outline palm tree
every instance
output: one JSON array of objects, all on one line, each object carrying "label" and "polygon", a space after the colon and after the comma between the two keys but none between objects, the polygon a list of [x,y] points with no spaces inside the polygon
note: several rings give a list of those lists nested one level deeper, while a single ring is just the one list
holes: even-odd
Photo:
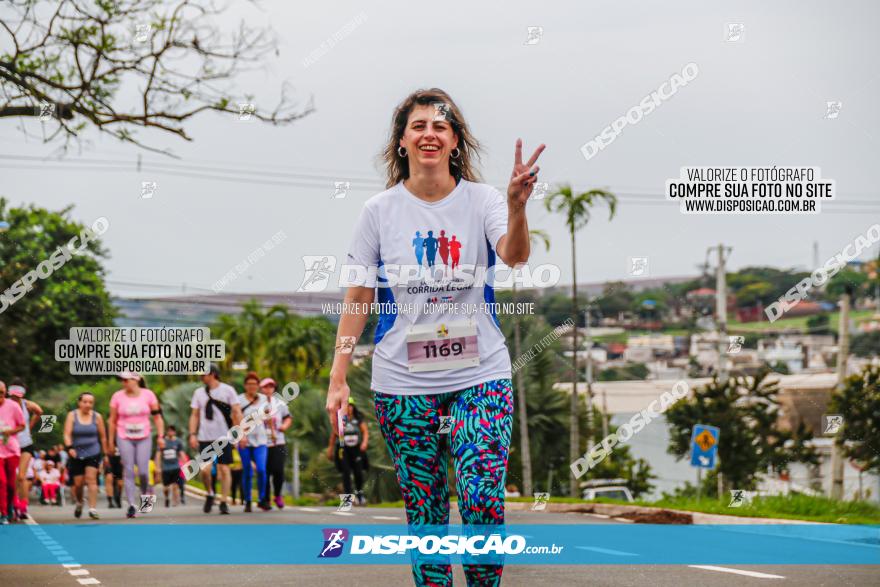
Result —
[{"label": "palm tree", "polygon": [[[548,211],[562,213],[565,217],[565,223],[569,231],[571,242],[572,268],[572,315],[576,326],[578,319],[576,261],[576,232],[587,225],[591,216],[591,208],[603,199],[609,206],[609,221],[616,211],[617,197],[609,191],[595,189],[575,195],[570,185],[562,185],[544,201]],[[577,327],[573,329],[572,352],[572,383],[570,423],[570,458],[572,463],[580,456],[579,445],[577,381],[578,376],[577,363]],[[570,480],[570,497],[577,497],[577,480],[572,473]]]},{"label": "palm tree", "polygon": [[[516,373],[517,400],[519,407],[521,453],[522,465],[523,495],[532,496],[532,468],[528,425],[525,384],[521,367]],[[549,250],[550,242],[548,234],[544,230],[537,229],[529,231],[530,244],[533,245],[537,242],[543,242],[545,250]],[[520,322],[516,320],[514,328],[514,339],[515,355],[517,359],[522,355],[521,344]],[[512,294],[513,302],[517,302],[516,279],[513,280]]]},{"label": "palm tree", "polygon": [[262,332],[265,316],[258,301],[253,299],[243,304],[240,313],[233,315],[225,314],[218,317],[216,325],[212,329],[216,337],[225,340],[226,356],[223,362],[224,368],[229,369],[234,361],[247,361],[249,368],[258,369],[262,357],[263,339]]}]

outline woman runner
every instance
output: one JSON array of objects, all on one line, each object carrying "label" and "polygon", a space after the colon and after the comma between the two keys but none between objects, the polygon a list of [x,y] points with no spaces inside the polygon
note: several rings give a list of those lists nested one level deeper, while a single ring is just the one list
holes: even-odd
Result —
[{"label": "woman runner", "polygon": [[[501,524],[504,520],[504,489],[513,410],[510,357],[495,313],[459,314],[451,303],[449,310],[433,313],[381,313],[374,337],[372,384],[378,421],[393,460],[410,525],[448,524],[447,441],[453,454],[460,514],[466,524]],[[438,288],[430,272],[413,280],[414,271],[401,271],[395,287],[389,287],[387,268],[413,265],[411,237],[415,230],[445,230],[450,237],[450,256],[459,276],[467,269],[474,270],[474,279],[454,281],[454,302],[472,307],[495,300],[492,284],[478,281],[481,271],[491,269],[497,256],[510,267],[527,261],[530,251],[525,207],[537,178],[536,161],[545,147],[541,144],[526,163],[522,162],[522,142],[517,139],[514,163],[506,198],[491,186],[480,183],[471,159],[479,147],[457,106],[444,91],[435,89],[417,91],[405,99],[394,112],[390,139],[384,150],[388,189],[366,201],[348,252],[348,263],[367,269],[364,280],[350,282],[345,297],[347,309],[373,302],[375,288],[383,309],[390,304],[423,306]],[[331,424],[337,432],[337,412],[346,405],[350,392],[346,377],[353,342],[362,334],[368,315],[354,312],[341,314],[326,406]],[[452,585],[450,564],[414,564],[413,573],[416,585]],[[502,565],[464,565],[469,585],[500,585]]]},{"label": "woman runner", "polygon": [[276,507],[283,510],[284,504],[282,496],[285,463],[287,458],[285,432],[289,429],[293,422],[289,409],[286,403],[273,395],[278,385],[272,378],[264,378],[260,383],[260,387],[270,404],[270,410],[274,409],[275,413],[266,423],[269,424],[268,437],[267,474],[268,489],[272,490]]},{"label": "woman runner", "polygon": [[366,499],[363,493],[364,454],[367,450],[369,437],[367,425],[354,403],[353,398],[349,397],[346,411],[343,416],[343,428],[340,436],[332,431],[327,451],[327,456],[335,465],[342,475],[344,493],[352,494],[352,477],[354,477],[355,500],[358,505],[366,505]]},{"label": "woman runner", "polygon": [[140,385],[141,378],[136,372],[122,372],[119,376],[124,386],[111,397],[110,406],[108,453],[112,453],[118,445],[123,468],[125,491],[129,506],[126,514],[128,518],[134,518],[141,501],[138,497],[134,470],[136,466],[142,494],[152,494],[153,490],[149,482],[149,466],[152,454],[152,446],[150,419],[152,414],[157,431],[157,447],[164,450],[164,425],[158,400],[152,391]]},{"label": "woman runner", "polygon": [[77,400],[77,409],[68,413],[64,425],[64,441],[69,457],[69,470],[73,482],[72,491],[76,504],[74,514],[76,518],[81,518],[83,506],[83,489],[84,481],[88,485],[89,517],[93,519],[100,519],[97,510],[98,485],[97,481],[98,473],[102,460],[102,454],[107,454],[107,437],[102,417],[94,408],[95,396],[88,392],[80,394]]},{"label": "woman runner", "polygon": [[7,389],[5,383],[0,380],[0,526],[9,524],[13,515],[13,506],[15,497],[17,474],[17,469],[21,452],[18,441],[18,433],[24,429],[25,423],[22,410],[18,402],[13,399],[7,399]]},{"label": "woman runner", "polygon": [[26,389],[21,379],[14,379],[10,385],[8,391],[11,398],[17,398],[22,409],[25,421],[25,429],[19,432],[18,436],[21,452],[19,467],[15,512],[19,519],[27,519],[31,481],[28,477],[31,461],[34,455],[33,438],[31,430],[40,420],[43,410],[38,404],[30,400],[25,399]]},{"label": "woman runner", "polygon": [[[244,512],[252,512],[252,483],[253,473],[252,462],[256,468],[258,500],[258,508],[265,510],[270,510],[267,488],[266,472],[267,452],[267,434],[264,422],[260,421],[239,444],[239,452],[242,464],[242,493],[245,504]],[[246,417],[250,414],[258,414],[263,418],[264,410],[269,404],[265,396],[259,392],[259,376],[251,370],[245,377],[244,383],[245,393],[239,395],[238,402],[242,410],[242,417]]]}]

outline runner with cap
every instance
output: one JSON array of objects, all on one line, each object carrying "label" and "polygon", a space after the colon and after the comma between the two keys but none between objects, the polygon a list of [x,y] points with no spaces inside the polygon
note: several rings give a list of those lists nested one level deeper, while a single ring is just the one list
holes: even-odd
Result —
[{"label": "runner with cap", "polygon": [[41,406],[34,402],[25,398],[26,388],[20,379],[14,379],[7,390],[10,399],[17,398],[22,409],[25,421],[25,429],[18,433],[18,437],[21,453],[19,465],[17,492],[14,507],[15,514],[18,519],[26,519],[28,514],[29,496],[31,488],[31,480],[28,475],[34,454],[33,438],[31,430],[39,421],[43,413]]},{"label": "runner with cap", "polygon": [[13,506],[15,497],[17,474],[17,469],[21,452],[17,435],[25,428],[25,422],[22,410],[18,402],[13,399],[8,399],[6,384],[0,380],[0,526],[9,524],[13,515]]},{"label": "runner with cap", "polygon": [[[220,371],[216,364],[211,364],[209,369],[202,377],[203,386],[194,391],[191,402],[191,412],[189,422],[189,443],[191,448],[201,453],[208,450],[215,441],[227,438],[230,428],[239,424],[242,417],[241,407],[238,403],[238,396],[234,388],[220,380]],[[219,508],[220,514],[229,514],[227,500],[230,496],[231,484],[230,464],[233,460],[233,443],[229,442],[215,450],[213,461],[216,464],[222,492]],[[211,476],[211,466],[204,466],[201,470],[201,479],[208,493],[203,509],[204,513],[210,513],[216,496]]]},{"label": "runner with cap", "polygon": [[108,454],[118,447],[123,467],[123,476],[126,496],[129,506],[126,514],[127,518],[134,518],[141,504],[135,481],[135,466],[142,495],[153,495],[153,489],[149,482],[149,466],[152,455],[152,432],[150,421],[151,415],[156,427],[158,449],[164,449],[164,424],[159,403],[154,391],[140,385],[141,377],[138,373],[128,371],[118,374],[124,387],[113,394],[110,403]]},{"label": "runner with cap", "polygon": [[97,505],[98,487],[97,479],[102,460],[102,452],[105,456],[108,451],[107,436],[102,416],[94,409],[95,397],[91,392],[84,392],[77,398],[77,409],[68,412],[64,425],[64,435],[65,447],[69,456],[69,470],[72,481],[72,492],[76,503],[74,514],[76,518],[82,517],[84,482],[88,485],[89,515],[91,519],[98,519]]},{"label": "runner with cap", "polygon": [[280,509],[285,508],[282,494],[285,464],[287,457],[285,432],[289,429],[293,422],[292,417],[287,404],[274,395],[277,385],[273,378],[265,378],[260,381],[261,391],[265,394],[270,403],[270,410],[275,412],[267,422],[268,426],[267,482],[274,495],[274,504]]},{"label": "runner with cap", "polygon": [[[396,470],[410,525],[448,524],[450,507],[447,478],[448,446],[453,454],[459,510],[465,524],[502,524],[504,520],[504,490],[513,414],[510,355],[495,312],[492,271],[498,258],[511,268],[528,260],[530,251],[526,204],[538,178],[536,162],[545,146],[541,144],[524,164],[521,139],[516,142],[513,168],[506,196],[490,185],[480,183],[473,159],[480,148],[456,103],[439,88],[412,92],[394,111],[389,139],[384,150],[388,189],[367,200],[356,225],[348,255],[348,286],[337,331],[336,352],[331,370],[326,407],[332,426],[338,434],[337,414],[346,405],[350,392],[346,377],[353,347],[363,331],[369,316],[352,310],[373,302],[377,291],[380,313],[374,339],[372,382],[377,418]],[[449,238],[450,270],[413,254],[412,234],[441,234]],[[452,573],[450,564],[414,564],[413,574],[416,585],[451,585]],[[503,569],[500,565],[464,565],[468,584],[499,585]],[[445,304],[436,311],[428,311],[429,303],[440,297]]]}]

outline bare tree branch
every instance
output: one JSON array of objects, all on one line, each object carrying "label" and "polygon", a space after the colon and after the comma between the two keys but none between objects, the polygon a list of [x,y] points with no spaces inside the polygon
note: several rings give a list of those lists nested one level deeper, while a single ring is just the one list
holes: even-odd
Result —
[{"label": "bare tree branch", "polygon": [[[138,129],[156,130],[190,140],[183,123],[206,110],[237,116],[242,113],[239,104],[248,104],[247,111],[252,118],[275,125],[289,124],[313,112],[311,100],[303,108],[293,103],[288,82],[282,84],[278,104],[271,109],[253,103],[253,97],[237,92],[232,82],[251,65],[263,68],[270,53],[277,53],[278,44],[269,30],[251,28],[242,21],[236,31],[220,32],[212,20],[226,9],[209,0],[177,0],[173,4],[160,0],[6,0],[0,11],[0,38],[11,37],[0,45],[0,118],[37,117],[55,127],[44,140],[49,141],[61,136],[77,140],[83,128],[94,127],[123,141],[168,154],[166,150],[151,148],[135,136]],[[120,86],[130,87],[136,82],[140,92],[133,104],[119,96]]]}]

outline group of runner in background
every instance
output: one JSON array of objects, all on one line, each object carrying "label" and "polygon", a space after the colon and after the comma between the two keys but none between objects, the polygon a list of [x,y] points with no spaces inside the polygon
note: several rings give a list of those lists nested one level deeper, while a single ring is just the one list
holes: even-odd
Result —
[{"label": "group of runner in background", "polygon": [[[203,511],[209,514],[217,498],[215,481],[220,480],[219,513],[229,514],[228,500],[239,494],[246,513],[252,511],[253,481],[256,476],[257,507],[263,510],[285,507],[282,494],[286,456],[284,432],[293,424],[288,406],[274,395],[277,383],[250,371],[245,377],[243,394],[221,381],[219,369],[213,364],[192,396],[188,436],[181,439],[175,427],[165,425],[159,400],[140,375],[131,371],[118,374],[122,387],[111,396],[107,418],[95,409],[95,396],[87,391],[78,396],[75,409],[68,413],[63,423],[63,444],[35,453],[33,433],[41,421],[42,407],[25,397],[27,390],[21,380],[13,380],[8,387],[0,380],[0,525],[27,518],[32,486],[38,488],[40,503],[55,505],[63,504],[63,487],[69,487],[76,519],[81,517],[86,506],[90,518],[99,519],[97,504],[101,475],[109,508],[127,508],[126,517],[135,518],[149,500],[141,496],[155,496],[153,486],[162,483],[166,508],[185,502],[183,466],[190,460],[187,448],[200,452],[227,433],[246,416],[261,409],[267,417],[236,445],[218,451],[213,463],[201,470],[206,493]],[[361,469],[348,466],[355,475],[359,497],[362,483]]]}]

